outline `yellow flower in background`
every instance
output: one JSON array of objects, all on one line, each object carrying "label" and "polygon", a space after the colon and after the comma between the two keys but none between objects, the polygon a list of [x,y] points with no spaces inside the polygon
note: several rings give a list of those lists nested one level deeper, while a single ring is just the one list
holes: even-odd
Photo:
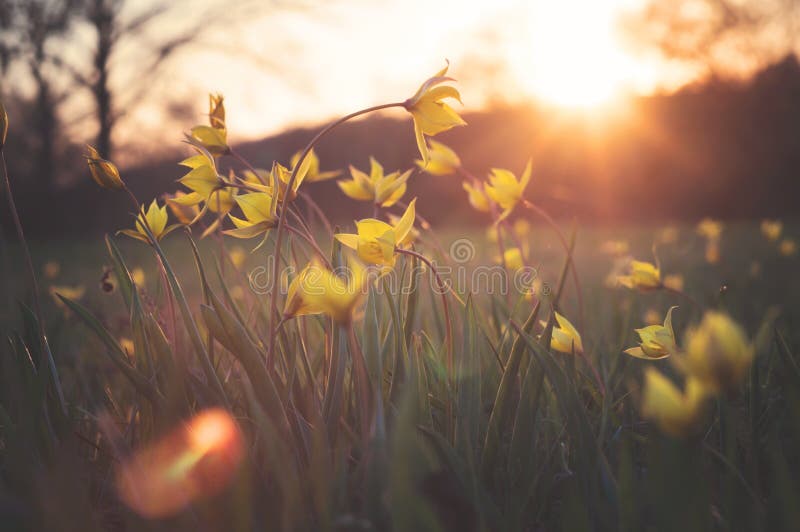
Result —
[{"label": "yellow flower in background", "polygon": [[517,247],[511,247],[504,252],[502,261],[499,255],[495,257],[496,261],[501,264],[504,263],[509,270],[514,271],[518,270],[524,267],[524,263],[521,250]]},{"label": "yellow flower in background", "polygon": [[135,347],[134,343],[130,338],[126,337],[121,337],[119,340],[119,344],[121,348],[130,359],[133,360],[135,359]]},{"label": "yellow flower in background", "polygon": [[480,183],[472,184],[466,181],[461,184],[463,188],[468,194],[468,200],[471,206],[475,209],[482,212],[491,212],[491,201],[487,194],[486,194],[484,185]]},{"label": "yellow flower in background", "polygon": [[717,264],[720,259],[720,245],[718,239],[709,239],[706,244],[705,253],[705,260],[710,264]]},{"label": "yellow flower in background", "polygon": [[607,240],[602,243],[600,247],[600,251],[605,254],[613,256],[623,256],[628,254],[629,250],[629,243],[625,240]]},{"label": "yellow flower in background", "polygon": [[627,288],[645,291],[657,289],[662,287],[662,286],[659,266],[644,261],[632,260],[629,264],[627,275],[616,276],[617,282]]},{"label": "yellow flower in background", "polygon": [[92,178],[100,187],[110,189],[122,189],[124,185],[117,168],[112,162],[102,158],[97,150],[90,145],[87,145],[88,152],[85,156]]},{"label": "yellow flower in background", "polygon": [[665,319],[663,325],[652,325],[639,329],[635,329],[641,340],[639,346],[624,350],[625,353],[638,358],[650,360],[657,360],[665,358],[676,352],[677,348],[672,323],[672,313],[676,306],[672,306],[668,311]]},{"label": "yellow flower in background", "polygon": [[705,218],[698,223],[696,230],[698,234],[710,240],[718,239],[721,235],[724,227],[720,221],[709,218]]},{"label": "yellow flower in background", "polygon": [[485,185],[485,191],[487,196],[500,206],[503,210],[498,220],[503,220],[511,213],[518,202],[522,199],[524,191],[530,181],[531,173],[531,161],[529,160],[522,174],[519,179],[510,171],[502,169],[492,169],[489,178],[489,183]]},{"label": "yellow flower in background", "polygon": [[367,219],[356,222],[357,234],[350,234],[340,233],[335,235],[336,239],[344,245],[356,251],[360,259],[366,263],[392,267],[396,259],[396,247],[405,242],[413,227],[415,218],[416,197],[410,204],[396,225],[392,226],[385,222],[375,219]]},{"label": "yellow flower in background", "polygon": [[446,76],[449,65],[424,82],[413,96],[404,102],[404,106],[412,115],[417,145],[424,164],[428,164],[430,156],[425,136],[433,136],[457,126],[467,125],[465,121],[443,100],[450,98],[461,102],[460,94],[454,87],[440,84],[454,80]]},{"label": "yellow flower in background", "polygon": [[209,94],[209,120],[211,127],[222,130],[225,130],[225,116],[224,97],[220,94]]},{"label": "yellow flower in background", "polygon": [[150,243],[145,230],[145,224],[149,228],[155,238],[159,241],[172,231],[181,226],[177,223],[167,227],[168,218],[167,207],[158,205],[157,200],[153,200],[145,213],[143,206],[142,211],[137,218],[135,224],[135,230],[123,229],[118,232],[143,242]]},{"label": "yellow flower in background", "polygon": [[778,220],[763,220],[761,223],[761,232],[768,240],[773,242],[778,240],[780,237],[782,232],[783,226],[782,222]]},{"label": "yellow flower in background", "polygon": [[49,292],[56,304],[61,308],[66,308],[66,306],[62,300],[58,297],[59,295],[74,301],[80,300],[85,295],[85,287],[82,285],[75,286],[57,285],[53,285],[49,287]]},{"label": "yellow flower in background", "polygon": [[331,271],[315,260],[293,282],[296,286],[292,292],[290,284],[290,296],[287,302],[288,309],[296,315],[301,312],[308,314],[315,313],[323,313],[329,316],[337,323],[345,325],[351,322],[358,306],[366,294],[365,287],[369,279],[368,272],[357,260],[349,260],[346,275],[340,276]]},{"label": "yellow flower in background", "polygon": [[[320,172],[320,162],[318,157],[312,148],[306,157],[308,161],[308,166],[304,181],[311,182],[317,182],[326,180],[337,177],[341,174],[340,170]],[[293,169],[300,161],[300,156],[302,155],[302,151],[298,151],[291,157],[290,165]]]},{"label": "yellow flower in background", "polygon": [[658,325],[662,323],[661,315],[656,309],[650,308],[643,314],[643,321],[648,325]]},{"label": "yellow flower in background", "polygon": [[377,205],[389,207],[396,203],[406,192],[406,184],[411,174],[411,169],[401,174],[398,170],[389,174],[384,174],[384,170],[378,161],[370,156],[370,174],[368,175],[350,165],[351,180],[337,182],[340,188],[350,198],[362,201],[370,201]]},{"label": "yellow flower in background", "polygon": [[779,251],[781,255],[788,257],[792,256],[797,254],[797,243],[793,239],[785,238],[780,242]]},{"label": "yellow flower in background", "polygon": [[131,272],[131,277],[134,283],[140,286],[143,286],[146,278],[144,270],[140,267],[135,267]]},{"label": "yellow flower in background", "polygon": [[663,286],[667,288],[675,291],[682,292],[684,288],[684,279],[682,275],[678,274],[669,274],[664,277],[663,282]]},{"label": "yellow flower in background", "polygon": [[519,239],[523,239],[527,238],[530,234],[531,230],[531,224],[527,219],[523,218],[519,218],[514,221],[512,228],[513,232]]},{"label": "yellow flower in background", "polygon": [[754,348],[749,343],[743,329],[727,315],[716,311],[707,311],[698,327],[691,329],[687,332],[685,346],[686,350],[685,365],[689,374],[697,378],[709,389],[715,391],[729,391],[738,387],[748,371],[754,358]]},{"label": "yellow flower in background", "polygon": [[580,335],[573,325],[563,316],[555,311],[555,315],[557,326],[553,326],[551,341],[551,348],[556,351],[568,354],[583,354],[583,348],[582,341]]},{"label": "yellow flower in background", "polygon": [[323,267],[318,263],[312,262],[305,267],[291,282],[288,287],[288,291],[282,315],[286,318],[315,314],[320,314],[324,312],[323,308],[308,300],[305,295],[316,282],[316,277],[322,277]]},{"label": "yellow flower in background", "polygon": [[416,165],[429,174],[437,176],[453,175],[461,165],[460,159],[454,150],[442,143],[431,139],[428,142],[428,147],[429,158],[427,162],[420,160],[415,160]]},{"label": "yellow flower in background", "polygon": [[676,227],[671,225],[663,228],[658,232],[656,238],[656,242],[660,244],[671,244],[677,242],[679,235],[679,229]]},{"label": "yellow flower in background", "polygon": [[60,264],[56,261],[48,261],[43,265],[42,270],[44,277],[49,280],[55,279],[59,275],[60,271]]},{"label": "yellow flower in background", "polygon": [[651,367],[646,369],[641,411],[644,417],[656,423],[660,430],[665,433],[677,438],[684,438],[693,434],[703,420],[705,412],[705,405],[708,393],[699,380],[690,377],[686,380],[685,390],[681,391],[673,382],[656,369]]},{"label": "yellow flower in background", "polygon": [[228,254],[232,264],[238,269],[243,265],[247,258],[247,254],[243,248],[237,245],[238,246],[232,246],[228,252]]},{"label": "yellow flower in background", "polygon": [[277,202],[274,195],[263,192],[255,192],[236,196],[235,200],[246,219],[241,219],[229,214],[229,217],[237,228],[223,231],[224,234],[238,238],[252,238],[259,235],[266,235],[268,231],[276,226],[278,221],[277,210]]}]

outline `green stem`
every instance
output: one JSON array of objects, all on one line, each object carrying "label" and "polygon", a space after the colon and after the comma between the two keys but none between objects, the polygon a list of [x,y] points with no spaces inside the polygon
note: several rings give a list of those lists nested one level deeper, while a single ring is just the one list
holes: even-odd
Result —
[{"label": "green stem", "polygon": [[[542,218],[553,229],[565,251],[569,250],[569,245],[563,233],[553,218],[543,209],[527,200],[523,200],[523,205],[527,208],[533,211]],[[578,316],[579,326],[583,328],[584,322],[584,310],[582,290],[574,260],[569,253],[572,279],[577,293],[578,303]]]},{"label": "green stem", "polygon": [[[275,326],[277,315],[278,276],[279,266],[279,255],[283,239],[286,214],[287,209],[285,206],[280,212],[277,226],[274,252],[275,258],[272,275],[273,285],[270,300],[270,338],[267,359],[268,367],[271,368],[274,355],[274,350],[276,342]],[[287,193],[283,202],[286,202],[296,180],[298,171],[307,156],[316,144],[320,140],[329,132],[338,126],[349,120],[375,111],[396,107],[405,107],[403,102],[395,102],[366,108],[347,115],[334,121],[320,131],[311,139],[302,152],[298,160],[298,164],[293,168],[286,189]]]},{"label": "green stem", "polygon": [[[411,250],[396,248],[396,252],[414,257],[423,262],[430,270],[436,281],[440,291],[445,321],[445,328],[446,336],[445,341],[446,349],[445,364],[447,372],[448,390],[450,386],[449,380],[454,377],[454,355],[452,323],[447,296],[447,292],[446,287],[439,274],[436,268],[428,258],[421,254]],[[447,400],[446,405],[446,420],[447,432],[451,442],[453,441],[454,435],[453,413],[451,400]]]},{"label": "green stem", "polygon": [[[47,343],[44,322],[39,299],[39,287],[33,263],[12,192],[10,180],[8,173],[4,150],[2,145],[0,145],[0,158],[2,162],[3,177],[9,208],[20,244],[22,248],[30,282],[33,290],[33,305],[38,327],[38,332],[40,347],[40,355],[43,359],[46,357],[51,357]],[[61,406],[65,409],[64,398],[60,396]],[[43,363],[40,367],[40,371],[44,371]]]}]

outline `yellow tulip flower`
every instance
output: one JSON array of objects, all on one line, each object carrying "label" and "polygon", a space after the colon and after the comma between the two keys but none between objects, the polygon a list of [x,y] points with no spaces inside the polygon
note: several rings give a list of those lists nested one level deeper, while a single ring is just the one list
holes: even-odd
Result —
[{"label": "yellow tulip flower", "polygon": [[392,267],[396,261],[396,248],[405,242],[413,227],[415,218],[415,199],[411,201],[403,215],[394,226],[377,219],[367,219],[356,222],[357,234],[347,234],[341,233],[335,235],[336,239],[344,245],[356,251],[360,259],[367,263]]},{"label": "yellow tulip flower", "polygon": [[225,155],[231,151],[227,143],[227,133],[226,129],[203,125],[199,125],[192,128],[190,132],[189,139],[194,143],[198,144],[207,150],[214,156],[220,156]]},{"label": "yellow tulip flower", "polygon": [[617,276],[616,281],[621,285],[631,289],[637,289],[643,291],[647,291],[657,289],[662,287],[659,267],[651,263],[643,261],[632,260],[629,265],[629,271],[628,275]]},{"label": "yellow tulip flower", "polygon": [[212,155],[199,149],[198,154],[181,161],[179,164],[191,170],[177,181],[182,184],[192,191],[198,194],[200,200],[207,201],[214,192],[224,187],[225,183],[218,173]]},{"label": "yellow tulip flower", "polygon": [[450,148],[444,144],[431,139],[428,142],[429,146],[428,150],[429,156],[427,163],[422,160],[415,160],[416,165],[429,174],[437,176],[453,175],[461,165],[460,157]]},{"label": "yellow tulip flower", "polygon": [[672,322],[672,313],[676,306],[672,306],[668,311],[665,319],[663,325],[652,325],[639,329],[635,329],[641,340],[639,346],[627,349],[624,352],[634,357],[649,360],[657,360],[669,357],[677,350]]},{"label": "yellow tulip flower", "polygon": [[288,289],[287,298],[284,307],[283,314],[285,318],[295,317],[299,316],[324,313],[324,309],[320,306],[316,305],[314,301],[310,301],[305,295],[315,283],[315,278],[322,275],[323,268],[319,263],[313,262],[305,267],[290,283]]},{"label": "yellow tulip flower", "polygon": [[398,170],[388,174],[384,174],[384,169],[378,161],[370,157],[370,175],[350,166],[351,179],[346,181],[339,181],[338,185],[347,196],[353,199],[363,201],[370,201],[379,206],[389,207],[396,203],[404,194],[406,190],[406,183],[411,174],[411,169],[401,174]]},{"label": "yellow tulip flower", "polygon": [[[398,247],[405,247],[419,238],[420,233],[417,228],[412,226],[411,230],[407,234],[405,238],[398,243]],[[391,225],[396,227],[402,219],[402,215],[399,215],[391,213],[387,213],[389,220]]]},{"label": "yellow tulip flower", "polygon": [[454,80],[446,76],[449,65],[423,83],[415,94],[403,103],[405,109],[411,113],[413,120],[417,145],[425,165],[427,165],[430,157],[426,142],[425,135],[432,136],[457,126],[466,125],[465,121],[447,104],[443,100],[451,98],[461,102],[460,94],[454,87],[440,84]]},{"label": "yellow tulip flower", "polygon": [[728,316],[716,311],[707,311],[699,326],[688,331],[685,345],[686,349],[685,366],[689,374],[697,378],[709,389],[715,391],[730,391],[738,387],[749,369],[754,357],[754,348],[748,342],[744,330]]},{"label": "yellow tulip flower", "polygon": [[135,224],[135,230],[124,229],[118,232],[143,242],[149,243],[145,225],[149,228],[156,240],[160,240],[172,231],[180,226],[180,224],[174,224],[167,227],[168,218],[167,207],[158,205],[157,200],[153,200],[145,213],[143,206],[142,211],[137,218]]},{"label": "yellow tulip flower", "polygon": [[220,94],[209,94],[209,120],[211,127],[221,130],[225,130],[225,116],[226,116],[224,104],[224,97]]},{"label": "yellow tulip flower", "polygon": [[229,217],[237,228],[223,231],[224,234],[238,238],[251,238],[262,234],[266,236],[269,230],[275,227],[278,221],[277,210],[277,202],[273,195],[263,192],[256,192],[239,195],[234,198],[246,218],[242,219],[229,214]]},{"label": "yellow tulip flower", "polygon": [[683,392],[659,371],[651,367],[646,369],[641,409],[643,417],[654,421],[661,431],[674,437],[683,438],[688,436],[695,432],[705,413],[705,405],[708,393],[700,381],[689,376]]},{"label": "yellow tulip flower", "polygon": [[103,188],[114,189],[122,189],[124,185],[117,168],[113,163],[102,158],[97,150],[90,145],[87,145],[88,153],[85,155],[92,178],[97,184]]},{"label": "yellow tulip flower", "polygon": [[[318,157],[313,149],[311,149],[306,158],[308,165],[304,180],[308,182],[317,182],[326,180],[337,177],[341,174],[340,170],[320,172],[320,162]],[[291,157],[290,165],[293,169],[300,161],[300,156],[302,155],[302,151],[298,151]]]},{"label": "yellow tulip flower", "polygon": [[[286,195],[286,190],[289,184],[293,170],[289,169],[277,162],[273,162],[272,169],[268,172],[263,169],[247,170],[243,171],[244,179],[250,187],[257,189],[262,192],[272,195],[275,188],[279,189],[278,199],[283,200]],[[307,157],[297,172],[291,191],[288,195],[288,200],[293,201],[297,196],[297,191],[308,175],[313,160]],[[269,184],[262,184],[265,182]]]},{"label": "yellow tulip flower", "polygon": [[320,263],[315,260],[291,283],[284,314],[291,316],[306,314],[323,313],[329,316],[336,322],[342,325],[346,325],[352,321],[355,311],[366,294],[365,287],[369,279],[368,272],[356,259],[348,261],[347,276],[340,276],[331,271]]},{"label": "yellow tulip flower", "polygon": [[487,196],[500,206],[503,210],[498,220],[503,220],[511,213],[518,202],[522,199],[524,191],[530,181],[531,173],[531,161],[529,160],[519,180],[516,177],[512,172],[502,169],[492,169],[489,178],[489,183],[485,185],[485,191]]},{"label": "yellow tulip flower", "polygon": [[491,212],[491,200],[487,195],[483,184],[479,183],[472,184],[466,181],[461,184],[463,188],[468,194],[468,200],[471,206],[475,209],[482,212]]},{"label": "yellow tulip flower", "polygon": [[563,316],[555,311],[556,324],[558,325],[553,327],[551,341],[551,348],[556,351],[568,354],[583,354],[583,349],[582,340],[580,335],[573,325]]},{"label": "yellow tulip flower", "polygon": [[782,222],[778,220],[763,220],[761,223],[761,231],[768,240],[772,242],[776,241],[779,239],[782,232],[783,226]]}]

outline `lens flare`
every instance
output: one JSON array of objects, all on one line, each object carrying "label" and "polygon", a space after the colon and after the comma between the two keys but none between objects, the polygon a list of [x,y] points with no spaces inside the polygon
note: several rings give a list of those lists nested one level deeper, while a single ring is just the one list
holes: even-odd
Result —
[{"label": "lens flare", "polygon": [[218,494],[229,484],[236,472],[244,454],[243,436],[230,414],[221,409],[211,409],[201,413],[154,444],[138,452],[121,466],[117,475],[117,487],[121,500],[139,514],[148,518],[166,517],[180,511],[193,501]]}]

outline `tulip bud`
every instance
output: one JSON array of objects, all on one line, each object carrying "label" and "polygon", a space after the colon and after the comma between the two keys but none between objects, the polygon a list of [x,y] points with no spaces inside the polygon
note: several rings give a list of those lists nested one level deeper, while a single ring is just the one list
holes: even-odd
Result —
[{"label": "tulip bud", "polygon": [[211,127],[218,129],[225,129],[225,109],[223,101],[224,99],[222,95],[218,94],[217,95],[211,94],[209,95],[210,103],[209,119]]},{"label": "tulip bud", "polygon": [[754,356],[754,349],[748,342],[745,334],[741,327],[726,315],[715,311],[709,311],[704,316],[700,326],[687,332],[686,349],[686,366],[689,373],[701,381],[709,388],[716,391],[731,391],[741,383],[751,364]]},{"label": "tulip bud", "polygon": [[93,179],[100,187],[111,189],[120,189],[124,188],[124,184],[121,178],[117,167],[111,162],[102,158],[99,153],[94,147],[87,145],[88,153],[86,156],[87,162]]}]

